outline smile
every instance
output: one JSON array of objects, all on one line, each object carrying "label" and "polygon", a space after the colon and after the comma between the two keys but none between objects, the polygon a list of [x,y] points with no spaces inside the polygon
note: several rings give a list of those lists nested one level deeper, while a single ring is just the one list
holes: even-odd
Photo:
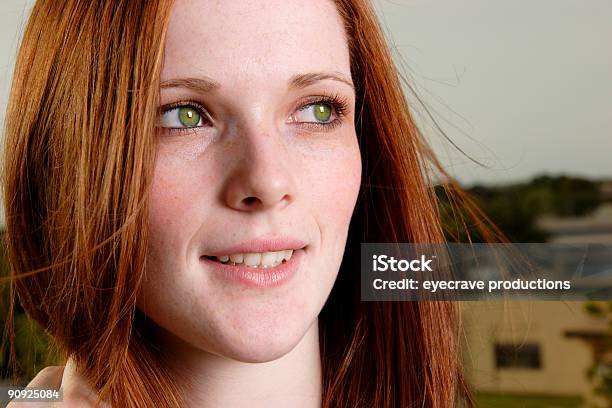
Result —
[{"label": "smile", "polygon": [[238,253],[229,255],[217,256],[206,256],[206,258],[225,264],[234,265],[241,265],[256,268],[272,268],[289,261],[293,254],[294,250],[291,249],[277,251],[267,252],[243,253]]},{"label": "smile", "polygon": [[236,253],[229,255],[205,255],[200,257],[200,261],[206,270],[212,273],[215,278],[221,278],[227,281],[254,288],[267,288],[279,286],[290,281],[300,268],[305,252],[302,247],[301,249],[295,249],[259,252],[252,252]]}]

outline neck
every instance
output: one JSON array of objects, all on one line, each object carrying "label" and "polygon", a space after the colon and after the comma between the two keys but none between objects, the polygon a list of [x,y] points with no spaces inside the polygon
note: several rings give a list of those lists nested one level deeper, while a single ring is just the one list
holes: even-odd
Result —
[{"label": "neck", "polygon": [[200,350],[184,343],[178,344],[174,341],[163,340],[163,347],[167,352],[162,362],[170,372],[174,374],[182,395],[189,407],[219,407],[219,406],[256,408],[261,407],[280,407],[317,408],[321,407],[322,387],[322,376],[318,332],[318,324],[316,319],[301,341],[287,354],[273,361],[261,363],[245,363]]}]

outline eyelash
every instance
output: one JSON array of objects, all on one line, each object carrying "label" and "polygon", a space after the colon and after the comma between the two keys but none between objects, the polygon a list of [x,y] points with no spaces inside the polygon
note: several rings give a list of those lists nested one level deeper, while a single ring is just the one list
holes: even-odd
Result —
[{"label": "eyelash", "polygon": [[[322,103],[330,105],[333,111],[334,118],[331,122],[322,123],[308,122],[296,123],[296,125],[305,129],[313,131],[331,131],[341,124],[344,117],[349,106],[349,103],[347,99],[337,94],[323,94],[316,96],[308,97],[300,101],[292,111],[295,112],[303,110],[310,106]],[[194,101],[189,101],[179,100],[160,107],[159,111],[159,115],[163,115],[167,111],[180,107],[187,107],[196,109],[199,113],[203,121],[209,124],[212,122],[207,110],[200,104]],[[200,127],[184,128],[165,128],[159,127],[165,132],[172,134],[183,134],[195,132]]]},{"label": "eyelash", "polygon": [[297,123],[297,125],[308,130],[319,131],[331,131],[342,123],[343,119],[348,109],[349,104],[347,99],[337,94],[324,94],[317,96],[309,97],[299,103],[297,107],[293,110],[294,112],[303,110],[312,105],[315,105],[321,103],[328,104],[332,107],[335,118],[332,121],[324,123],[309,122]]},{"label": "eyelash", "polygon": [[[207,110],[200,104],[194,101],[189,101],[180,100],[164,105],[159,108],[158,115],[159,116],[163,115],[166,112],[179,107],[188,107],[197,110],[200,115],[202,120],[207,123],[211,123],[212,122]],[[171,134],[177,134],[175,135],[184,134],[195,133],[199,127],[185,128],[169,128],[160,126],[159,129],[166,133]]]}]

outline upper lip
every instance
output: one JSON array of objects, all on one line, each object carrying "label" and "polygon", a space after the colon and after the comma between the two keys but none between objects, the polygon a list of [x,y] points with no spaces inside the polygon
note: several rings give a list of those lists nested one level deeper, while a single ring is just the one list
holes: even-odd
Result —
[{"label": "upper lip", "polygon": [[271,252],[291,249],[292,250],[298,250],[303,248],[307,245],[301,240],[288,237],[281,237],[279,238],[257,239],[246,241],[236,245],[204,254],[204,256],[225,256],[242,253],[256,253]]}]

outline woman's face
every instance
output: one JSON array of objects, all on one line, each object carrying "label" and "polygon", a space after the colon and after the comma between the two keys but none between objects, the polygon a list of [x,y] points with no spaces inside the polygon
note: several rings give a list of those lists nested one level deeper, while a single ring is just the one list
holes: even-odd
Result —
[{"label": "woman's face", "polygon": [[348,48],[340,16],[330,0],[278,0],[258,1],[236,0],[177,0],[173,7],[165,47],[156,160],[150,210],[150,241],[144,286],[138,297],[138,306],[172,338],[209,352],[243,361],[256,362],[273,360],[290,351],[314,323],[330,291],[339,269],[360,184],[361,162],[354,124],[355,95],[351,79]]}]

